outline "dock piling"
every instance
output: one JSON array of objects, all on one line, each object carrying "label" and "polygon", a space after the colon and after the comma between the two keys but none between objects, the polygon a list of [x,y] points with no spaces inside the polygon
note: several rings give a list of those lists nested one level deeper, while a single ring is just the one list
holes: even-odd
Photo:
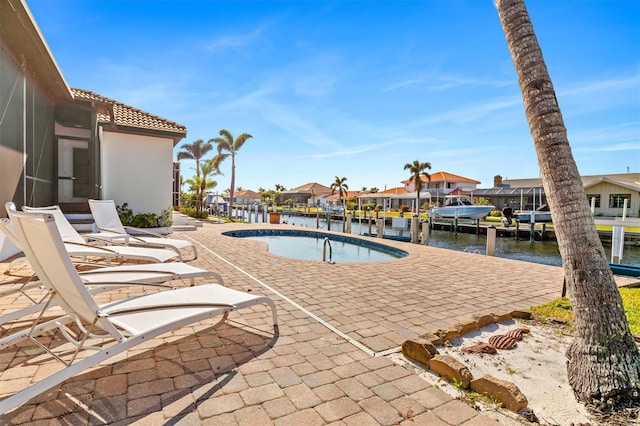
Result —
[{"label": "dock piling", "polygon": [[418,244],[419,228],[419,219],[418,215],[414,215],[411,219],[411,243],[416,244]]},{"label": "dock piling", "polygon": [[496,234],[496,230],[495,226],[492,225],[487,228],[486,251],[486,255],[489,256],[494,256],[495,254]]},{"label": "dock piling", "polygon": [[429,220],[422,222],[422,244],[427,245],[428,243],[429,234],[430,229]]}]

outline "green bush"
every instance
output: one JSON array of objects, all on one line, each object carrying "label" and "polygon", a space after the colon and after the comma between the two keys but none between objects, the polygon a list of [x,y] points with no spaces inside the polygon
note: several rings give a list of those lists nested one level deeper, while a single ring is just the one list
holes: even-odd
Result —
[{"label": "green bush", "polygon": [[180,207],[180,212],[190,217],[192,217],[198,219],[207,219],[209,214],[207,210],[198,211],[196,208],[192,207],[186,207],[182,206],[184,207]]},{"label": "green bush", "polygon": [[489,216],[496,217],[502,217],[503,215],[501,211],[499,210],[492,210],[489,214]]},{"label": "green bush", "polygon": [[152,213],[142,213],[134,215],[132,210],[128,207],[128,203],[124,203],[120,206],[116,206],[116,207],[120,220],[124,226],[143,228],[168,227],[172,225],[172,212],[171,207],[166,209],[159,215]]}]

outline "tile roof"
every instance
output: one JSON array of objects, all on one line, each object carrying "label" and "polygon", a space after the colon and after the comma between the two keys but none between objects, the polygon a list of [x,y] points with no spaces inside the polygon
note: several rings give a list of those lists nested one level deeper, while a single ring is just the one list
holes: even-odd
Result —
[{"label": "tile roof", "polygon": [[187,131],[186,127],[180,124],[138,109],[120,102],[100,95],[90,91],[74,88],[71,89],[74,99],[98,103],[103,105],[107,108],[97,108],[97,119],[99,123],[111,124],[113,122],[117,126],[174,133],[180,134],[186,136]]},{"label": "tile roof", "polygon": [[[468,183],[479,184],[482,182],[468,178],[450,173],[442,171],[437,171],[439,172],[429,173],[430,177],[430,182],[463,182]],[[413,179],[406,179],[400,183],[408,183]],[[421,176],[421,181],[427,181],[426,177]]]},{"label": "tile roof", "polygon": [[[366,192],[358,191],[347,191],[346,194],[343,194],[343,198],[346,198],[357,197],[363,194],[366,194]],[[326,197],[328,199],[339,199],[340,195],[338,191],[337,191],[332,194]]]},{"label": "tile roof", "polygon": [[317,194],[324,194],[331,193],[331,188],[325,186],[318,183],[310,183],[282,192],[284,193],[311,193],[313,192]]},{"label": "tile roof", "polygon": [[258,193],[252,190],[243,190],[241,191],[236,191],[234,194],[234,198],[239,199],[259,199],[262,197]]},{"label": "tile roof", "polygon": [[[409,193],[407,189],[403,187],[397,187],[391,188],[386,190],[374,193],[366,192],[358,196],[358,198],[387,198],[393,196]],[[414,194],[416,193],[411,193]]]},{"label": "tile roof", "polygon": [[406,188],[402,187],[394,187],[396,188],[391,188],[377,193],[377,194],[394,195],[400,194],[403,193],[407,193],[409,192]]}]

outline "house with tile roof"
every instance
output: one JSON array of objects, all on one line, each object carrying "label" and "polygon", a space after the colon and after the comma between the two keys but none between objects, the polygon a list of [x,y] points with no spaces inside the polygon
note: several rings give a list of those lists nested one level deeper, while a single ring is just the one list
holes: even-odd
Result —
[{"label": "house with tile roof", "polygon": [[[424,176],[421,177],[422,184],[421,193],[421,205],[425,202],[430,202],[433,204],[441,205],[444,201],[446,195],[453,193],[471,194],[481,182],[476,180],[444,171],[437,171],[439,172],[429,173],[431,179],[428,179]],[[407,179],[401,182],[409,193],[415,194],[415,187],[412,179]],[[400,199],[408,199],[412,197],[404,195]],[[411,204],[404,202],[399,199],[399,204]]]},{"label": "house with tile roof", "polygon": [[292,199],[295,205],[320,205],[322,199],[331,195],[332,189],[319,183],[313,182],[282,192],[281,195],[281,200]]},{"label": "house with tile roof", "polygon": [[[396,187],[373,193],[367,192],[361,194],[357,197],[360,206],[368,205],[377,206],[381,206],[382,210],[386,210],[397,209],[400,204],[405,204],[401,201],[410,193],[405,187]],[[411,197],[415,198],[415,193]]]},{"label": "house with tile roof", "polygon": [[260,194],[252,190],[241,190],[234,193],[234,203],[242,205],[249,205],[261,202],[261,198]]},{"label": "house with tile roof", "polygon": [[4,111],[0,124],[0,202],[13,201],[19,207],[23,205],[38,206],[57,204],[66,212],[88,212],[87,198],[112,199],[118,204],[128,203],[135,213],[159,213],[172,205],[173,179],[173,147],[187,135],[186,128],[179,124],[87,90],[70,88],[67,83],[24,0],[1,0],[0,8],[0,111]]},{"label": "house with tile roof", "polygon": [[365,193],[362,191],[347,191],[343,195],[341,203],[339,192],[335,192],[331,194],[324,197],[324,206],[333,208],[342,206],[342,202],[346,202],[347,199],[352,198],[356,198]]},{"label": "house with tile roof", "polygon": [[[428,179],[424,176],[421,177],[422,185],[421,191],[425,191],[431,189],[441,190],[441,192],[446,193],[450,192],[457,188],[466,191],[470,191],[476,189],[477,185],[482,182],[443,171],[439,171],[434,173],[429,173],[431,179]],[[409,192],[414,192],[415,190],[414,184],[412,179],[407,179],[401,182]]]}]

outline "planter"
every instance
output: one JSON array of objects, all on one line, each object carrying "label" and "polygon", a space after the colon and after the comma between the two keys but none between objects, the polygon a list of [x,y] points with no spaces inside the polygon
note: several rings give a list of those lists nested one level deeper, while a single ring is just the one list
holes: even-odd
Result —
[{"label": "planter", "polygon": [[270,212],[269,215],[269,223],[272,224],[280,224],[281,217],[281,213],[277,212]]}]

